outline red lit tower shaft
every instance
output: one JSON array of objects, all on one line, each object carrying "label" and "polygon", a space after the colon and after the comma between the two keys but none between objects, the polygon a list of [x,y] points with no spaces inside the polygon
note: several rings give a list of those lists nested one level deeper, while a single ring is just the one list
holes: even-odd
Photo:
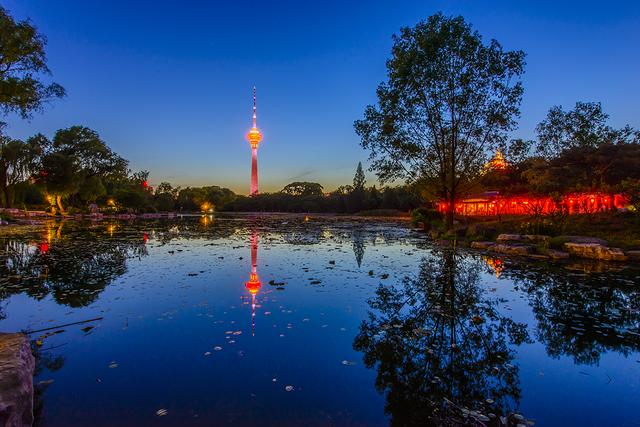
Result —
[{"label": "red lit tower shaft", "polygon": [[256,90],[254,86],[253,93],[253,125],[247,135],[247,138],[250,143],[252,150],[251,186],[250,195],[254,196],[258,194],[258,176],[257,153],[259,145],[262,139],[262,135],[256,124]]}]

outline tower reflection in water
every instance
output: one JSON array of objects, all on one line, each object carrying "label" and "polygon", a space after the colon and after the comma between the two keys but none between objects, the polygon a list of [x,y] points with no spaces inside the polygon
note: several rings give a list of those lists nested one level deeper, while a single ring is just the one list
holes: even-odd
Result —
[{"label": "tower reflection in water", "polygon": [[256,297],[261,288],[262,285],[259,278],[257,270],[257,264],[258,242],[259,236],[257,231],[253,230],[251,234],[251,271],[249,277],[249,281],[244,283],[251,296],[251,315],[252,335],[255,335],[255,319]]}]

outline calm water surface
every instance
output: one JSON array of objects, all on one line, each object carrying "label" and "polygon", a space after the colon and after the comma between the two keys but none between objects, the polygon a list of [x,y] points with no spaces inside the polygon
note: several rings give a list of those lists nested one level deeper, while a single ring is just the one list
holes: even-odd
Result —
[{"label": "calm water surface", "polygon": [[513,425],[640,426],[640,269],[613,265],[525,263],[433,248],[405,224],[278,216],[266,217],[190,217],[171,222],[99,223],[51,223],[43,229],[0,239],[0,331],[29,331],[96,318],[102,319],[31,334],[37,358],[36,414],[38,425],[68,426],[352,425]]}]

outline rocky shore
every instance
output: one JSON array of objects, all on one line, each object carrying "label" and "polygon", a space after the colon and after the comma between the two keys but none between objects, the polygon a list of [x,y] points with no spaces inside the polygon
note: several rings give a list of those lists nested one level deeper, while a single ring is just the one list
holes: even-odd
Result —
[{"label": "rocky shore", "polygon": [[33,400],[34,396],[33,379],[35,364],[34,356],[32,354],[29,340],[26,335],[19,333],[4,334],[0,332],[0,421],[3,426],[16,427],[31,426],[33,422]]},{"label": "rocky shore", "polygon": [[[106,214],[95,212],[94,213],[84,214],[80,213],[76,214],[63,215],[62,218],[80,220],[92,220],[115,219],[121,220],[140,219],[149,219],[174,218],[178,215],[174,212],[146,213],[139,214],[131,213]],[[27,225],[37,225],[48,219],[57,218],[46,212],[42,211],[27,211],[16,209],[0,209],[0,213],[4,213],[12,218],[12,222],[16,224]],[[10,225],[10,222],[0,219],[0,225]]]},{"label": "rocky shore", "polygon": [[495,241],[475,241],[470,243],[470,248],[509,255],[530,257],[534,258],[559,260],[573,258],[580,258],[603,261],[628,262],[640,262],[640,250],[630,250],[626,251],[616,247],[610,247],[606,240],[583,236],[559,236],[553,240],[561,243],[561,249],[550,248],[551,236],[539,235],[500,234]]}]

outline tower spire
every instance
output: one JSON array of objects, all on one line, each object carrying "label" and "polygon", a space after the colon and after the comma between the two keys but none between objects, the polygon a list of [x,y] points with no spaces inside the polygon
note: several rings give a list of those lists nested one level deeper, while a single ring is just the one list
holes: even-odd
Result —
[{"label": "tower spire", "polygon": [[256,112],[257,108],[256,107],[256,88],[254,85],[253,90],[253,128],[256,128],[256,117],[257,119]]}]

